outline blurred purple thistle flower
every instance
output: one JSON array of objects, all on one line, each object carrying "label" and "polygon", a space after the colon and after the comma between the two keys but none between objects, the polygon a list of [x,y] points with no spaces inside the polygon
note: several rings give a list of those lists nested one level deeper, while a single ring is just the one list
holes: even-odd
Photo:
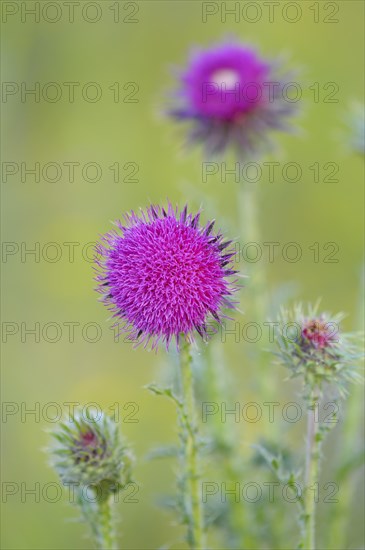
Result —
[{"label": "blurred purple thistle flower", "polygon": [[202,143],[208,155],[221,154],[231,146],[236,149],[239,158],[259,153],[271,145],[268,136],[269,130],[290,130],[285,119],[294,113],[297,105],[286,96],[287,87],[293,76],[288,74],[280,76],[279,63],[261,59],[257,53],[250,47],[231,41],[213,46],[206,50],[199,50],[192,53],[187,67],[179,75],[180,81],[179,88],[174,95],[173,106],[168,113],[177,120],[191,122],[190,141]]},{"label": "blurred purple thistle flower", "polygon": [[103,301],[113,313],[113,317],[123,321],[123,331],[129,332],[129,337],[138,344],[144,342],[145,347],[151,339],[155,349],[161,340],[168,346],[174,336],[178,346],[181,333],[193,340],[195,330],[205,340],[208,335],[207,321],[211,315],[217,322],[221,321],[223,307],[235,308],[230,296],[238,288],[232,283],[228,282],[226,278],[237,273],[231,266],[235,252],[227,249],[232,241],[224,241],[222,233],[212,234],[214,222],[209,222],[204,226],[199,225],[200,211],[196,215],[188,214],[186,205],[181,212],[169,203],[167,209],[152,205],[138,216],[133,212],[125,215],[126,225],[116,221],[117,229],[105,235],[98,247],[98,290],[103,296]]}]

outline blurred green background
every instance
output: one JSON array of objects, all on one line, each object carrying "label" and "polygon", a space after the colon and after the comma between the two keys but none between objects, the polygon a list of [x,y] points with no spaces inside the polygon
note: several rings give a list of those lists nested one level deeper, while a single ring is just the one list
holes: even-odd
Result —
[{"label": "blurred green background", "polygon": [[[31,15],[22,23],[20,3],[30,9],[35,2],[11,3],[20,10],[2,20],[2,82],[26,83],[27,87],[56,81],[62,88],[62,98],[54,103],[29,96],[22,102],[19,92],[2,101],[2,161],[17,163],[19,171],[2,182],[3,216],[2,239],[5,244],[3,262],[2,322],[3,326],[2,396],[6,413],[13,407],[14,414],[2,416],[3,482],[17,483],[18,493],[4,497],[2,547],[8,549],[39,549],[90,548],[90,543],[65,495],[55,503],[25,495],[24,490],[58,481],[43,450],[49,441],[50,417],[56,413],[47,403],[94,402],[110,411],[114,403],[119,403],[123,431],[131,442],[138,460],[135,475],[140,487],[137,503],[119,503],[123,549],[152,549],[177,540],[184,530],[174,525],[174,516],[158,507],[158,496],[174,492],[174,461],[148,461],[143,458],[155,444],[177,442],[175,412],[171,403],[150,395],[143,385],[168,376],[175,367],[162,348],[157,355],[115,339],[106,310],[97,300],[93,279],[93,262],[87,261],[85,245],[96,241],[126,211],[167,200],[204,209],[205,219],[217,218],[220,227],[243,243],[237,203],[238,185],[260,187],[259,221],[263,242],[299,242],[304,254],[298,263],[285,262],[280,251],[272,264],[265,259],[249,266],[251,271],[267,267],[269,292],[273,302],[282,300],[276,289],[292,288],[292,298],[314,301],[321,296],[324,309],[349,313],[343,325],[348,331],[360,326],[362,315],[360,288],[363,254],[363,158],[348,148],[351,133],[346,124],[352,102],[363,97],[363,3],[358,1],[330,2],[339,7],[336,24],[322,22],[333,11],[322,2],[317,3],[319,22],[314,22],[313,2],[298,2],[303,13],[298,23],[287,22],[282,14],[287,2],[280,2],[273,22],[269,22],[268,11],[262,3],[262,18],[254,23],[245,18],[221,20],[220,11],[203,22],[201,1],[173,1],[111,2],[107,0],[94,3],[103,14],[95,24],[82,19],[81,6],[75,7],[74,23],[68,23],[68,8],[58,1],[62,15],[58,22],[49,22],[56,14],[52,7],[37,23]],[[285,182],[279,174],[274,183],[237,183],[232,176],[223,184],[218,175],[202,182],[202,158],[199,150],[181,154],[182,130],[161,115],[168,90],[175,85],[171,69],[184,64],[191,46],[212,44],[230,34],[258,47],[264,55],[288,54],[288,66],[299,69],[303,90],[303,113],[293,124],[302,130],[298,135],[278,135],[280,147],[279,163],[298,162],[304,171],[299,183]],[[353,391],[349,406],[356,423],[346,434],[346,413],[325,446],[327,476],[362,447],[362,388]],[[244,343],[237,344],[228,335],[224,350],[240,403],[260,400],[255,381],[255,366],[243,359]],[[348,548],[363,548],[363,470],[354,469],[348,484],[351,496],[346,535]],[[63,168],[60,180],[53,183],[29,175],[21,182],[21,162],[29,167],[55,162]],[[272,398],[284,403],[297,398],[297,385],[282,382],[286,373],[275,366]],[[243,456],[251,454],[250,446],[268,429],[264,419],[256,424],[240,423]],[[281,443],[297,451],[303,444],[305,420],[293,426],[287,423],[281,433]],[[314,182],[310,165],[335,162],[339,165],[338,182]],[[311,84],[338,83],[337,103],[314,102]],[[338,263],[327,263],[314,261],[310,245],[336,242]],[[97,82],[103,92],[99,102],[89,102],[82,99],[81,89],[87,82]],[[84,181],[81,169],[86,163],[97,162],[103,173],[97,182]],[[122,89],[128,81],[138,84],[137,103],[121,101],[132,88]],[[241,294],[241,311],[234,316],[244,324],[245,297],[250,293],[250,279]],[[65,82],[79,82],[73,103],[69,103]],[[137,403],[136,424],[126,420],[128,403]],[[136,182],[121,181],[132,169],[125,163],[137,163]],[[29,249],[40,246],[40,257],[21,255],[22,243]],[[64,162],[77,162],[74,182],[70,182]],[[23,331],[40,322],[40,342]],[[329,545],[325,522],[319,525],[319,544]],[[120,181],[115,184],[110,166],[120,163]],[[114,102],[114,92],[108,88],[116,82],[120,83],[120,102]],[[296,539],[283,533],[283,546],[290,548]],[[66,243],[78,243],[72,263]],[[69,322],[76,322],[74,341],[69,342]],[[40,417],[20,413],[39,406]],[[42,252],[49,258],[61,250],[59,261],[45,261]],[[90,20],[97,14],[91,5],[86,15]],[[98,324],[100,339],[88,323]],[[43,248],[52,241],[58,248]],[[114,22],[118,5],[120,22]],[[260,481],[259,470],[252,479]]]}]

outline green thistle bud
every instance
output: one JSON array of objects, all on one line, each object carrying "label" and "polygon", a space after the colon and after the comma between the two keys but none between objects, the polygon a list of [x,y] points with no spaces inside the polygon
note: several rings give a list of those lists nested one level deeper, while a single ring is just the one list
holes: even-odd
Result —
[{"label": "green thistle bud", "polygon": [[334,316],[327,313],[318,313],[318,303],[315,307],[309,306],[304,313],[302,305],[298,304],[291,310],[282,310],[277,329],[277,342],[279,350],[276,354],[279,364],[283,365],[291,371],[291,377],[302,377],[304,384],[304,397],[307,402],[307,426],[305,468],[305,489],[302,498],[299,502],[301,509],[299,520],[302,533],[298,548],[312,549],[317,548],[315,535],[316,503],[312,493],[313,487],[319,483],[321,448],[325,435],[330,429],[328,424],[322,423],[315,416],[324,394],[324,385],[330,385],[331,394],[334,389],[341,398],[346,395],[348,382],[362,380],[356,370],[362,355],[361,341],[358,334],[345,333],[340,330],[340,324],[343,318],[342,313]]},{"label": "green thistle bud", "polygon": [[122,439],[117,424],[107,415],[99,412],[87,416],[77,412],[66,421],[60,423],[52,435],[56,442],[50,450],[52,465],[59,475],[63,483],[86,485],[101,485],[110,492],[114,493],[130,482],[131,478],[132,455]]},{"label": "green thistle bud", "polygon": [[[58,426],[52,433],[55,442],[50,449],[51,463],[59,475],[63,484],[74,484],[77,488],[77,498],[76,503],[81,509],[83,519],[89,526],[98,549],[111,550],[117,548],[116,536],[112,508],[112,495],[123,489],[131,480],[131,473],[133,458],[130,451],[122,439],[119,429],[113,419],[104,413],[89,414],[85,416],[81,412],[77,412],[66,421],[60,422]],[[90,498],[84,488],[91,489],[94,498]]]},{"label": "green thistle bud", "polygon": [[309,307],[304,313],[302,305],[298,304],[291,310],[282,310],[277,329],[277,343],[280,351],[276,353],[279,363],[287,367],[291,372],[292,377],[302,376],[307,387],[312,388],[316,386],[320,388],[323,383],[334,384],[342,396],[346,391],[346,386],[348,382],[361,379],[356,370],[362,356],[359,335],[347,333],[343,333],[340,329],[340,324],[343,318],[343,313],[333,316],[325,312],[318,314],[318,305]]}]

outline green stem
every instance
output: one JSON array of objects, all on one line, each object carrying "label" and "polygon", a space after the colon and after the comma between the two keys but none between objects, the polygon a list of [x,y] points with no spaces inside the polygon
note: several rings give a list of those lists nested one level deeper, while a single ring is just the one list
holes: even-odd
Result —
[{"label": "green stem", "polygon": [[316,498],[318,491],[319,474],[320,452],[321,438],[319,428],[319,421],[317,417],[316,410],[318,402],[318,388],[314,388],[311,392],[308,408],[307,425],[306,456],[306,475],[305,498],[305,516],[304,539],[304,546],[305,550],[315,550],[316,546],[315,539]]},{"label": "green stem", "polygon": [[101,497],[98,501],[98,548],[102,550],[114,550],[116,546],[113,524],[112,511],[111,495]]},{"label": "green stem", "polygon": [[[265,328],[262,324],[267,320],[269,305],[269,299],[266,269],[263,258],[254,263],[246,262],[242,263],[242,272],[249,277],[245,283],[246,289],[244,298],[245,322],[257,322],[264,336]],[[262,250],[262,238],[259,223],[258,208],[259,190],[251,184],[245,182],[239,187],[238,201],[240,232],[240,239],[241,245],[249,243],[257,243],[257,250]],[[259,372],[255,378],[256,390],[261,396],[263,402],[272,401],[275,384],[273,380],[273,369],[267,367],[266,357],[262,351],[262,341],[250,343],[245,346],[246,359],[251,368],[256,368]],[[277,423],[271,425],[263,424],[263,436],[275,439],[275,433],[273,433],[277,428]],[[247,248],[248,254],[253,248]],[[241,261],[243,260],[241,249]]]},{"label": "green stem", "polygon": [[[235,482],[244,480],[244,464],[241,458],[239,445],[240,441],[239,431],[235,429],[236,425],[222,423],[220,415],[215,415],[210,419],[212,420],[211,429],[213,437],[217,447],[219,465],[225,475],[225,480]],[[208,349],[209,354],[207,362],[207,387],[209,398],[212,402],[219,404],[232,401],[231,394],[228,387],[227,374],[225,370],[223,350],[222,346],[213,340]],[[246,516],[244,507],[241,501],[237,502],[234,500],[230,505],[230,512],[229,516],[231,535],[229,543],[233,548],[247,548],[247,539]]]},{"label": "green stem", "polygon": [[198,467],[198,434],[194,394],[194,390],[192,366],[192,358],[189,343],[183,340],[181,344],[180,355],[180,365],[183,396],[181,418],[182,432],[181,436],[184,446],[184,462],[186,469],[185,475],[187,491],[186,498],[186,510],[188,521],[188,541],[191,549],[196,550],[204,550],[204,539],[203,516]]},{"label": "green stem", "polygon": [[[262,250],[261,237],[261,233],[258,221],[258,190],[255,188],[250,188],[248,183],[244,183],[239,190],[239,213],[240,235],[242,243],[256,243]],[[261,260],[256,263],[245,262],[244,267],[244,273],[250,276],[248,284],[250,287],[250,293],[246,300],[249,313],[253,320],[260,322],[266,319],[267,311],[267,303],[268,299],[265,269]]]},{"label": "green stem", "polygon": [[97,499],[92,501],[89,499],[80,491],[78,497],[78,502],[80,506],[84,520],[90,527],[93,539],[96,546],[99,550],[113,550],[117,547],[116,545],[112,513],[112,496],[101,483],[98,487]]}]

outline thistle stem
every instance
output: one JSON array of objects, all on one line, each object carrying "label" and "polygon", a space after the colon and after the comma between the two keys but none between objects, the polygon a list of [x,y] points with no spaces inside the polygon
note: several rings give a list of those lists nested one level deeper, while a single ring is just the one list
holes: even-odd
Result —
[{"label": "thistle stem", "polygon": [[[243,479],[245,474],[244,465],[240,455],[240,434],[235,425],[222,423],[220,415],[214,415],[212,418],[212,434],[218,450],[218,455],[219,465],[224,473],[226,479],[233,482]],[[223,348],[213,340],[208,348],[209,354],[207,362],[207,383],[210,400],[215,403],[227,402],[231,401],[231,393],[224,362]],[[248,544],[247,537],[247,519],[244,507],[241,501],[234,500],[230,505],[229,521],[232,533],[231,538],[228,542],[233,548],[247,548]]]},{"label": "thistle stem", "polygon": [[318,491],[319,471],[320,451],[321,439],[319,429],[319,421],[316,414],[316,409],[318,402],[318,389],[314,388],[311,392],[309,400],[307,420],[306,460],[306,475],[305,498],[305,517],[304,540],[304,548],[307,550],[315,550],[316,546],[315,541],[315,526],[316,504],[316,499]]},{"label": "thistle stem", "polygon": [[78,501],[81,509],[84,520],[90,527],[92,535],[95,545],[98,550],[115,550],[117,547],[115,539],[115,533],[113,524],[112,509],[112,495],[107,493],[102,485],[98,485],[98,490],[102,491],[97,494],[97,498],[92,501],[88,499],[80,492]]},{"label": "thistle stem", "polygon": [[203,516],[198,467],[198,434],[194,393],[193,375],[192,368],[192,359],[189,342],[183,341],[181,345],[180,354],[180,364],[182,388],[182,392],[183,396],[180,417],[182,429],[181,437],[184,447],[185,485],[186,489],[185,502],[186,512],[188,520],[188,541],[191,549],[196,550],[204,550],[204,537]]},{"label": "thistle stem", "polygon": [[[264,267],[262,260],[255,263],[245,262],[243,268],[244,273],[248,275],[247,285],[250,289],[245,298],[245,309],[246,319],[251,322],[256,322],[261,326],[267,317],[268,311],[268,296],[265,265]],[[238,197],[238,201],[241,244],[246,243],[256,243],[260,250],[262,237],[258,221],[258,189],[250,187],[249,183],[245,182],[239,187]],[[272,387],[273,389],[271,370],[267,368],[264,361],[262,352],[258,344],[249,347],[246,359],[257,368],[261,369],[261,375],[256,376],[258,386],[257,391],[261,393],[263,401],[270,401],[272,397]],[[249,269],[254,266],[256,269]]]},{"label": "thistle stem", "polygon": [[112,511],[111,495],[100,498],[98,501],[98,548],[101,550],[114,550],[116,547],[113,524]]},{"label": "thistle stem", "polygon": [[[238,202],[239,200],[239,218],[241,239],[246,243],[255,243],[260,247],[261,233],[258,221],[259,220],[258,211],[258,190],[250,188],[248,183],[244,183],[239,189]],[[257,320],[261,322],[266,318],[267,312],[267,293],[266,274],[262,263],[258,262],[254,264],[255,269],[248,273],[252,280],[250,287],[249,314]],[[244,266],[245,272],[250,269],[251,263],[246,262]]]}]

